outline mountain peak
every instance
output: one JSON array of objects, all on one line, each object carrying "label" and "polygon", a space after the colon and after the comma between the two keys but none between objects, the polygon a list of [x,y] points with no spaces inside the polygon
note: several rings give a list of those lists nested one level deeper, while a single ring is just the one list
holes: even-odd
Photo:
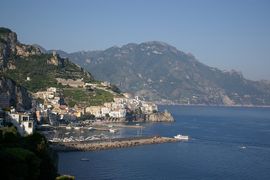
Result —
[{"label": "mountain peak", "polygon": [[149,41],[138,44],[130,43],[118,48],[110,48],[104,51],[97,53],[89,53],[82,56],[78,54],[73,53],[71,59],[85,67],[92,72],[95,77],[114,83],[124,91],[131,92],[137,95],[153,101],[178,103],[185,104],[222,104],[231,105],[235,104],[242,105],[270,105],[269,86],[258,82],[253,82],[245,79],[240,73],[233,71],[229,73],[224,72],[216,68],[212,68],[199,62],[192,53],[185,53],[166,43],[159,41]]},{"label": "mountain peak", "polygon": [[162,41],[147,41],[140,44],[152,45],[165,46],[172,46]]}]

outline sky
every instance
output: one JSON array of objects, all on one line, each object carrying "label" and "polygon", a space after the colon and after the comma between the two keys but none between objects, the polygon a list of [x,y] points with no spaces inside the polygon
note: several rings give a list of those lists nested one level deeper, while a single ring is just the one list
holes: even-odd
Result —
[{"label": "sky", "polygon": [[254,80],[259,80],[263,79],[270,80],[270,0],[75,0],[46,0],[42,1],[30,0],[1,0],[0,7],[0,26],[9,28],[17,33],[19,41],[26,44],[38,44],[47,49],[60,49],[68,52],[72,52],[84,50],[103,50],[115,45],[120,46],[129,43],[141,43],[147,41],[163,41],[174,46],[178,49],[187,53],[192,53],[200,62],[213,67],[217,67],[223,70],[229,70],[234,69],[242,72],[245,77]]}]

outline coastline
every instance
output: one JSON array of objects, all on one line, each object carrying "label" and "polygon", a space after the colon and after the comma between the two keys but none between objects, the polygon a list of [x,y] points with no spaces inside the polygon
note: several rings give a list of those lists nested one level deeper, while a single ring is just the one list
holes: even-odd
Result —
[{"label": "coastline", "polygon": [[235,108],[239,107],[250,108],[270,108],[270,105],[217,105],[219,104],[214,105],[200,104],[188,104],[172,103],[165,103],[155,102],[157,105],[162,106],[184,106],[193,107],[191,106],[196,107],[194,106],[203,107],[230,107],[234,108],[235,106]]},{"label": "coastline", "polygon": [[122,138],[110,139],[95,141],[89,142],[91,141],[77,142],[63,142],[51,143],[50,146],[52,149],[58,152],[82,151],[95,151],[112,149],[123,148],[138,146],[152,144],[171,143],[176,142],[180,142],[181,140],[173,138],[167,137],[153,136],[149,136],[151,137],[142,137]]}]

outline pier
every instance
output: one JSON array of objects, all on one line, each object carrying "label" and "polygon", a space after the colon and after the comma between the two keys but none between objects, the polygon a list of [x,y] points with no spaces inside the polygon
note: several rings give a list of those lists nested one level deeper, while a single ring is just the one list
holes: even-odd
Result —
[{"label": "pier", "polygon": [[50,145],[54,150],[59,151],[94,151],[112,149],[119,148],[123,148],[137,146],[151,144],[170,143],[174,142],[178,142],[181,140],[177,139],[168,137],[152,136],[150,137],[139,137],[125,138],[109,139],[94,141],[73,142],[54,142]]}]

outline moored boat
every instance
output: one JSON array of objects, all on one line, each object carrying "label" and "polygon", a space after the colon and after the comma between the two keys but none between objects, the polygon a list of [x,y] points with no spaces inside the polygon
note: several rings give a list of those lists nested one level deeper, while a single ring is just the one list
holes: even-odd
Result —
[{"label": "moored boat", "polygon": [[111,133],[115,133],[119,130],[115,129],[109,129],[109,132]]},{"label": "moored boat", "polygon": [[179,134],[173,137],[176,139],[183,140],[188,140],[189,138],[190,137],[183,135]]}]

